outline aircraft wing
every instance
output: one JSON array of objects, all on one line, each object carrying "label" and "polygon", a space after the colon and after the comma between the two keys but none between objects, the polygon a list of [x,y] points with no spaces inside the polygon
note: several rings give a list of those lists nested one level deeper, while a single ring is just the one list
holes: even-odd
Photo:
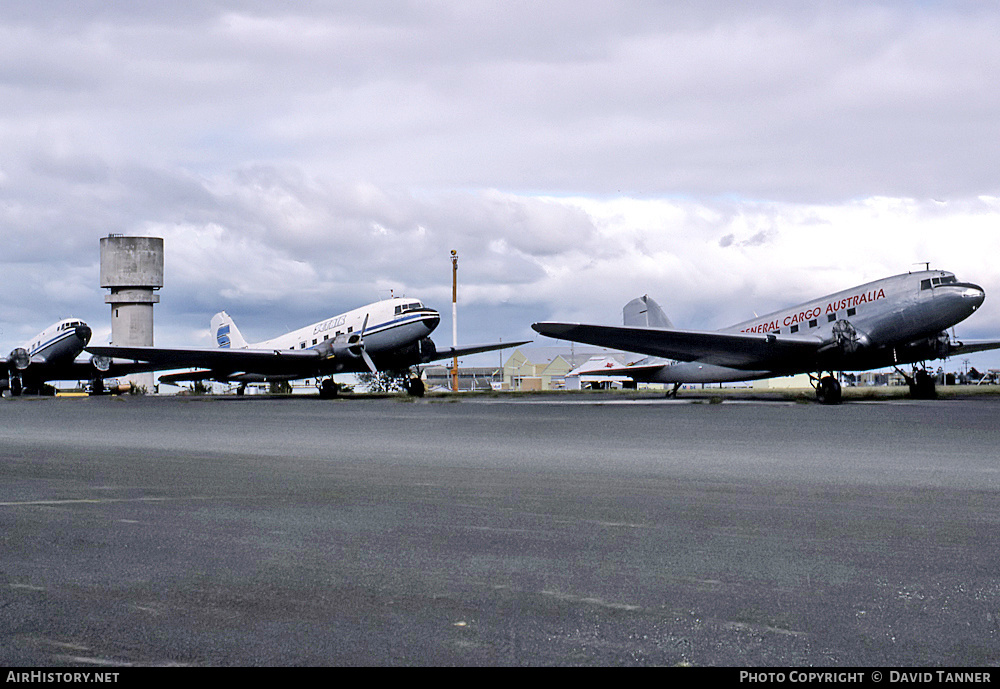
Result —
[{"label": "aircraft wing", "polygon": [[771,334],[757,334],[591,325],[567,323],[542,322],[531,325],[534,330],[549,337],[683,361],[690,361],[731,368],[753,370],[768,370],[788,367],[791,362],[811,359],[825,343],[816,338]]},{"label": "aircraft wing", "polygon": [[69,364],[58,366],[52,372],[56,374],[50,379],[55,380],[92,380],[96,377],[105,378],[113,378],[138,373],[148,372],[152,370],[151,365],[146,362],[113,358],[107,365],[107,370],[98,370],[91,359],[78,359]]},{"label": "aircraft wing", "polygon": [[204,368],[216,371],[241,371],[250,370],[266,374],[279,374],[293,372],[322,361],[322,354],[314,349],[290,350],[264,350],[217,348],[167,348],[144,346],[92,346],[85,349],[93,354],[148,363],[146,370],[164,370],[184,368]]},{"label": "aircraft wing", "polygon": [[422,356],[422,363],[428,363],[433,361],[498,350],[522,345],[532,341],[516,341],[518,342],[469,345],[438,350],[433,354]]},{"label": "aircraft wing", "polygon": [[953,346],[950,355],[953,356],[968,354],[976,352],[985,351],[996,349],[1000,349],[1000,341],[988,341],[984,340],[980,341],[976,340],[968,341],[963,341],[959,345]]}]

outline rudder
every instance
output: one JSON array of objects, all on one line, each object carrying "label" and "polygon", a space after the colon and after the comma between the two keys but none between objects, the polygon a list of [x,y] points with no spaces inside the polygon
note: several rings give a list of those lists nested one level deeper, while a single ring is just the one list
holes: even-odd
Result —
[{"label": "rudder", "polygon": [[227,313],[225,311],[215,314],[211,320],[211,331],[215,337],[220,348],[229,348],[242,349],[247,348],[248,344],[243,337],[235,323]]},{"label": "rudder", "polygon": [[655,300],[645,295],[629,301],[623,309],[623,325],[627,327],[674,329],[672,323]]}]

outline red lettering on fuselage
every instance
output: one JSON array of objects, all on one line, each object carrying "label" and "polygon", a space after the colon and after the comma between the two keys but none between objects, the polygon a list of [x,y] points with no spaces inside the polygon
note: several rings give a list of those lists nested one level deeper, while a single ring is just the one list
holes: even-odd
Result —
[{"label": "red lettering on fuselage", "polygon": [[776,331],[783,327],[788,327],[816,319],[823,313],[833,314],[848,308],[853,308],[863,304],[874,302],[885,298],[884,289],[880,288],[836,300],[827,303],[824,311],[823,307],[819,306],[793,313],[789,313],[780,318],[756,324],[740,330],[744,333],[764,333]]}]

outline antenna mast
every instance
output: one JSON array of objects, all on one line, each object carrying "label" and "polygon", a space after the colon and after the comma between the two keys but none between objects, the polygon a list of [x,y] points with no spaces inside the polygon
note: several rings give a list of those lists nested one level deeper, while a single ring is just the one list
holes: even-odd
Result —
[{"label": "antenna mast", "polygon": [[[451,255],[453,271],[452,310],[452,343],[453,349],[457,349],[457,282],[458,260],[457,250],[452,249]],[[452,391],[458,392],[458,358],[456,354],[453,360],[452,377]]]}]

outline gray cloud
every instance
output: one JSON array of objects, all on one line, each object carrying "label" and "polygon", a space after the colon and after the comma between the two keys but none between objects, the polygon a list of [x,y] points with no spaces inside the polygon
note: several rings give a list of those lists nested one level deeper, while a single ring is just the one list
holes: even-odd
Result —
[{"label": "gray cloud", "polygon": [[[26,327],[32,333],[69,310],[94,320],[107,319],[96,276],[97,239],[109,232],[159,234],[167,239],[168,280],[156,318],[160,341],[185,342],[202,330],[217,308],[239,309],[262,331],[282,312],[289,324],[403,290],[444,306],[450,298],[448,251],[458,249],[470,339],[528,335],[530,320],[555,316],[611,322],[625,300],[645,291],[663,300],[678,324],[718,327],[747,314],[932,260],[1000,290],[997,268],[978,257],[997,253],[995,234],[1000,103],[994,83],[1000,62],[1000,13],[988,3],[608,2],[259,2],[7,2],[0,23],[0,231],[3,235],[0,318],[4,342]],[[990,299],[977,319],[1000,325]]]}]

